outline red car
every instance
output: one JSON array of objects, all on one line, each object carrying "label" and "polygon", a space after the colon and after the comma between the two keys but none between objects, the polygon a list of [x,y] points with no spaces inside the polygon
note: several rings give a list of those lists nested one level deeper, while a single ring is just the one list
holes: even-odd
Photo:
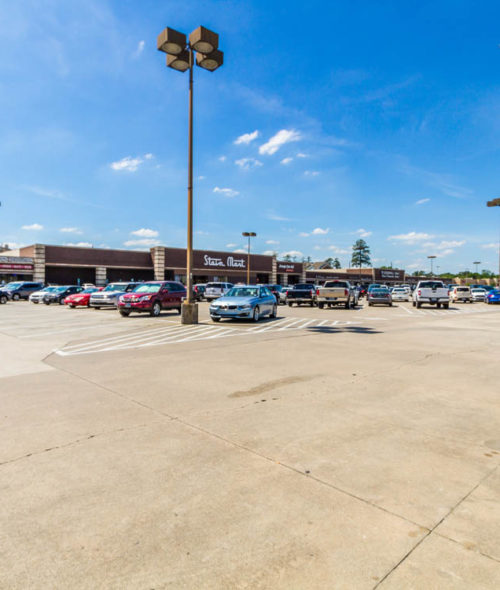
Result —
[{"label": "red car", "polygon": [[138,285],[134,290],[119,297],[117,307],[121,315],[125,317],[129,316],[131,312],[148,312],[151,316],[155,317],[159,316],[162,309],[176,309],[180,314],[182,302],[186,297],[186,289],[183,284],[173,281],[150,281]]},{"label": "red car", "polygon": [[73,308],[78,306],[82,306],[89,307],[90,295],[94,292],[103,290],[100,288],[94,287],[90,287],[80,292],[70,295],[64,299],[64,304],[68,305],[68,307]]}]

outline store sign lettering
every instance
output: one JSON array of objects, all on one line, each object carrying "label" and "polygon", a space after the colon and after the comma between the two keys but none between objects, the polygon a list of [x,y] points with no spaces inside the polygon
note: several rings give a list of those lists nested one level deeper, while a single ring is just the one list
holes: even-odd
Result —
[{"label": "store sign lettering", "polygon": [[227,256],[225,260],[221,258],[212,257],[208,255],[204,255],[204,266],[212,267],[231,268],[246,268],[245,259],[243,258],[235,258],[232,256]]}]

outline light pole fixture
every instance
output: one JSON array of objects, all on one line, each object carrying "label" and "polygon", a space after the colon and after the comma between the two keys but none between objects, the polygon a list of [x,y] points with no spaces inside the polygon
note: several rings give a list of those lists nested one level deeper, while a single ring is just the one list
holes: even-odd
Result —
[{"label": "light pole fixture", "polygon": [[175,70],[182,72],[189,70],[189,115],[188,138],[188,166],[187,243],[186,276],[187,300],[182,304],[181,323],[186,324],[193,324],[198,323],[198,305],[194,302],[193,291],[193,154],[193,68],[195,61],[197,65],[209,71],[214,71],[223,64],[223,52],[218,50],[219,35],[201,26],[191,33],[188,40],[185,34],[167,27],[157,37],[157,49],[166,53],[166,65]]},{"label": "light pole fixture", "polygon": [[250,241],[252,237],[256,237],[258,235],[254,232],[242,232],[242,236],[248,238],[247,257],[247,284],[250,284]]},{"label": "light pole fixture", "polygon": [[438,257],[435,255],[430,255],[426,257],[431,260],[431,276],[434,276],[433,269],[433,261]]},{"label": "light pole fixture", "polygon": [[[487,206],[490,207],[500,207],[500,198],[496,198],[489,201],[487,201]],[[499,236],[499,266],[498,281],[497,286],[500,287],[500,234]]]},{"label": "light pole fixture", "polygon": [[476,274],[479,274],[478,269],[478,265],[482,264],[481,263],[480,261],[476,261],[472,263],[476,266]]}]

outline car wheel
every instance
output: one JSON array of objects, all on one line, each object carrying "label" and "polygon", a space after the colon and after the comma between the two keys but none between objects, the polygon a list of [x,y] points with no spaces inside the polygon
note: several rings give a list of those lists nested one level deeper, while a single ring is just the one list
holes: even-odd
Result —
[{"label": "car wheel", "polygon": [[150,314],[153,317],[158,317],[160,314],[161,310],[161,306],[159,302],[155,302],[152,307]]},{"label": "car wheel", "polygon": [[43,302],[47,305],[50,305],[50,301],[45,301]]},{"label": "car wheel", "polygon": [[271,318],[276,318],[277,316],[277,307],[276,303],[273,307],[272,311],[270,315]]},{"label": "car wheel", "polygon": [[75,305],[71,303],[67,305],[71,308],[75,308]]},{"label": "car wheel", "polygon": [[212,316],[211,317],[212,321],[215,322],[219,322],[221,318],[220,317]]},{"label": "car wheel", "polygon": [[288,302],[288,306],[291,307],[293,306],[293,303],[292,302]]},{"label": "car wheel", "polygon": [[323,302],[319,302],[318,304],[318,308],[321,309],[325,308],[324,307],[324,303]]},{"label": "car wheel", "polygon": [[12,299],[15,301],[19,301],[20,297],[21,296],[17,293],[16,293],[12,295]]},{"label": "car wheel", "polygon": [[122,317],[128,317],[130,315],[130,311],[126,311],[120,310],[119,312]]},{"label": "car wheel", "polygon": [[1,296],[0,299],[0,304],[6,304],[7,302],[7,297],[5,296]]},{"label": "car wheel", "polygon": [[58,302],[60,305],[64,305],[64,298],[60,298],[58,301]]},{"label": "car wheel", "polygon": [[418,302],[416,302],[416,307],[419,308],[421,307],[421,302],[416,301]]},{"label": "car wheel", "polygon": [[368,302],[368,306],[372,306],[372,302]]},{"label": "car wheel", "polygon": [[437,303],[437,308],[440,309],[441,307],[441,303]]},{"label": "car wheel", "polygon": [[443,304],[444,309],[449,309],[449,303],[444,303],[446,304]]},{"label": "car wheel", "polygon": [[346,308],[344,309],[350,309],[351,306],[349,298],[346,302],[344,307]]},{"label": "car wheel", "polygon": [[260,311],[258,306],[256,306],[253,313],[252,318],[254,322],[258,322],[260,318]]},{"label": "car wheel", "polygon": [[99,310],[100,308],[100,306],[94,306],[94,309]]},{"label": "car wheel", "polygon": [[414,308],[416,305],[416,303],[413,299],[412,304]]}]

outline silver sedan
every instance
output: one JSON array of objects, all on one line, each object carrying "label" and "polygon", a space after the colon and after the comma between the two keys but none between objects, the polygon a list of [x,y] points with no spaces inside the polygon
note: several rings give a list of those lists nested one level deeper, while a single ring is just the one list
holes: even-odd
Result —
[{"label": "silver sedan", "polygon": [[262,317],[267,316],[275,318],[277,314],[277,304],[274,296],[269,289],[265,287],[249,285],[251,286],[239,286],[231,288],[225,295],[212,302],[209,309],[212,320],[218,322],[222,318],[232,318],[251,319],[256,322]]}]

